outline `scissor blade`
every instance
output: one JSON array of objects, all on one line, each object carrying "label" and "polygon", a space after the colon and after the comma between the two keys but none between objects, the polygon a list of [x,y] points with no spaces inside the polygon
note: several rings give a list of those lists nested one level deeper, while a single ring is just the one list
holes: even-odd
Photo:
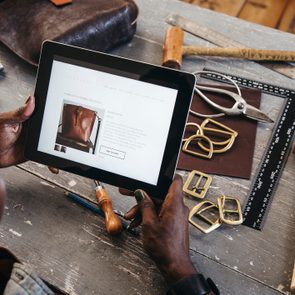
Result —
[{"label": "scissor blade", "polygon": [[250,105],[247,105],[246,112],[245,110],[245,115],[250,118],[254,119],[261,122],[267,123],[271,123],[275,122],[264,113],[262,112],[258,109]]}]

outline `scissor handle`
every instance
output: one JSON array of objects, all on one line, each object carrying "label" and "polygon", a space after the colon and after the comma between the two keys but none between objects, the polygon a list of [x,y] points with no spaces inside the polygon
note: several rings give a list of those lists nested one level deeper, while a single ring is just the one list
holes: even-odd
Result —
[{"label": "scissor handle", "polygon": [[[215,108],[223,114],[234,116],[242,114],[245,114],[246,107],[247,103],[246,102],[240,95],[228,90],[212,87],[203,86],[195,85],[195,91],[210,105]],[[234,105],[230,108],[226,107],[224,107],[216,103],[211,100],[205,95],[203,93],[200,89],[203,90],[210,92],[223,94],[227,95],[235,100],[235,101]]]}]

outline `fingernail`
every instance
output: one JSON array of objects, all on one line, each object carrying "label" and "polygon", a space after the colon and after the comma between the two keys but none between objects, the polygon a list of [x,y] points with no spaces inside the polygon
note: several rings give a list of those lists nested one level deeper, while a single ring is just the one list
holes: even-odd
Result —
[{"label": "fingernail", "polygon": [[30,117],[33,111],[32,99],[33,99],[31,95],[27,100],[25,104],[26,105],[21,108],[23,108],[22,112],[23,110],[23,116],[28,117]]},{"label": "fingernail", "polygon": [[138,205],[139,204],[144,200],[144,191],[139,189],[134,192],[134,194]]}]

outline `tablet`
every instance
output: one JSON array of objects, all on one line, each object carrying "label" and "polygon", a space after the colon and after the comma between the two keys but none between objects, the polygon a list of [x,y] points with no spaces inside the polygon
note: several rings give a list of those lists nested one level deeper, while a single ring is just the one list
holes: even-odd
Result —
[{"label": "tablet", "polygon": [[106,54],[54,42],[45,41],[42,48],[35,90],[36,108],[29,124],[24,157],[31,160],[120,187],[132,190],[143,189],[153,196],[163,199],[174,175],[196,77],[192,74]]}]

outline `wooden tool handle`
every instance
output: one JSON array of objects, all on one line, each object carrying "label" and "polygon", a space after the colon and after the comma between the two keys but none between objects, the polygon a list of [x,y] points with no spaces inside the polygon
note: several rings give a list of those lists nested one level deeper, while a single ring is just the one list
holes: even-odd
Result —
[{"label": "wooden tool handle", "polygon": [[263,50],[247,48],[211,48],[192,46],[183,46],[182,49],[184,55],[198,55],[215,56],[230,57],[243,58],[251,60],[256,60],[256,61],[260,60],[277,61],[295,61],[295,51],[268,50]]},{"label": "wooden tool handle", "polygon": [[291,292],[294,292],[295,294],[295,260],[294,262],[294,266],[293,273],[291,281],[291,285],[290,288]]},{"label": "wooden tool handle", "polygon": [[50,0],[50,3],[51,1],[54,5],[58,6],[61,6],[66,5],[72,3],[72,0]]},{"label": "wooden tool handle", "polygon": [[182,53],[183,55],[182,47],[184,35],[184,33],[182,29],[178,27],[169,27],[166,32],[163,48],[163,60],[162,65],[167,67],[172,68],[180,69],[182,61]]},{"label": "wooden tool handle", "polygon": [[112,235],[117,235],[123,230],[121,221],[118,217],[113,211],[111,199],[109,197],[105,189],[103,188],[97,188],[96,191],[96,196],[98,203],[99,207],[101,208],[105,215],[105,219],[106,229],[108,233]]}]

